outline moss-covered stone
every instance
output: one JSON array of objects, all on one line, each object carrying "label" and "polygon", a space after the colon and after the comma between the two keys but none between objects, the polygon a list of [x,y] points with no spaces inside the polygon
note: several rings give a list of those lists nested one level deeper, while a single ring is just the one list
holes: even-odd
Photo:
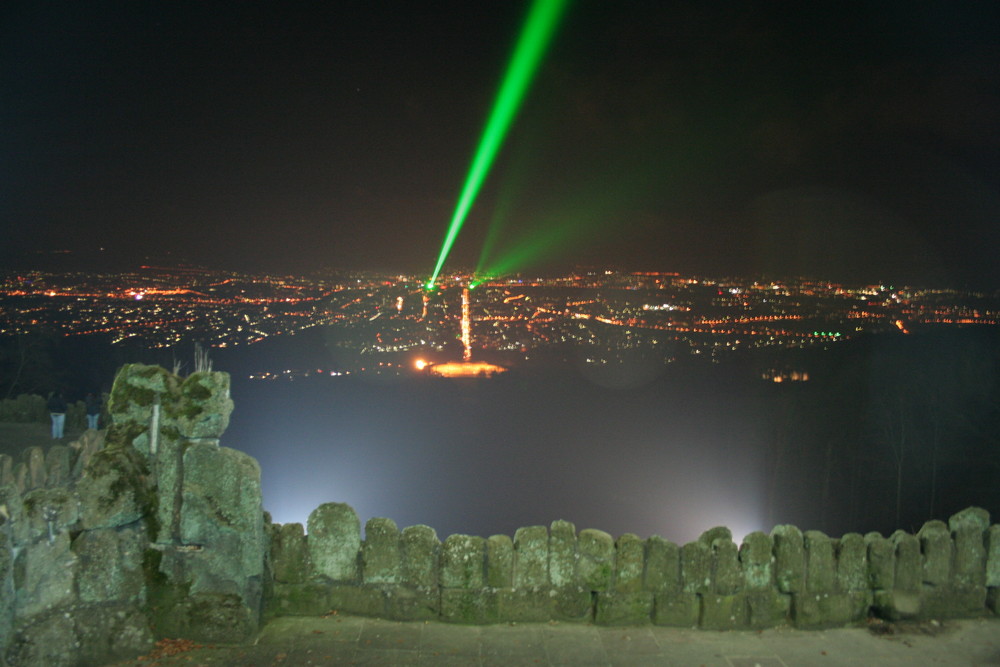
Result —
[{"label": "moss-covered stone", "polygon": [[832,592],[836,590],[836,564],[834,551],[835,541],[820,531],[807,531],[803,537],[803,544],[806,561],[806,581],[805,590],[812,593],[827,592]]},{"label": "moss-covered stone", "polygon": [[699,624],[702,629],[711,630],[733,630],[748,627],[746,598],[743,593],[724,595],[712,593],[700,594],[701,607]]},{"label": "moss-covered stone", "polygon": [[579,559],[577,565],[577,569],[580,585],[589,591],[605,591],[610,589],[614,570],[614,540],[608,533],[594,529],[585,529],[580,532],[578,539],[578,547]]},{"label": "moss-covered stone", "polygon": [[514,548],[514,574],[513,579],[515,588],[525,588],[548,587],[549,534],[545,526],[520,527],[515,533],[513,542]]},{"label": "moss-covered stone", "polygon": [[712,591],[719,595],[730,596],[742,591],[744,586],[742,569],[740,564],[738,548],[731,539],[721,538],[714,541],[711,546],[712,556]]},{"label": "moss-covered stone", "polygon": [[794,593],[804,590],[805,584],[805,555],[802,532],[796,527],[789,525],[778,525],[772,530],[771,535],[774,544],[775,568],[775,577],[779,591],[785,593]]},{"label": "moss-covered stone", "polygon": [[14,560],[13,575],[13,582],[15,593],[14,607],[16,616],[20,618],[28,618],[73,601],[75,579],[78,568],[78,559],[70,547],[69,533],[63,532],[55,536],[52,541],[44,540],[21,547]]},{"label": "moss-covered stone", "polygon": [[986,563],[986,585],[989,587],[1000,587],[1000,524],[995,524],[990,526],[987,532],[986,541],[987,562]]},{"label": "moss-covered stone", "polygon": [[682,590],[686,593],[707,593],[711,591],[712,585],[712,555],[710,546],[700,540],[685,544],[681,549],[681,572]]},{"label": "moss-covered stone", "polygon": [[597,594],[594,620],[595,624],[612,626],[621,625],[640,625],[650,623],[654,604],[654,594],[647,591],[620,592],[616,591],[605,591]]},{"label": "moss-covered stone", "polygon": [[889,540],[876,532],[867,533],[864,538],[867,550],[867,587],[873,590],[892,590],[895,586],[895,545]]},{"label": "moss-covered stone", "polygon": [[747,618],[748,627],[756,629],[774,627],[785,624],[788,620],[791,610],[792,595],[779,593],[776,589],[754,589],[745,591]]},{"label": "moss-covered stone", "polygon": [[482,589],[472,590],[456,588],[446,588],[441,590],[441,608],[440,619],[446,622],[464,624],[485,624],[501,622],[504,620],[500,614],[497,595],[490,589]]},{"label": "moss-covered stone", "polygon": [[573,523],[563,520],[556,520],[550,525],[549,538],[549,578],[552,586],[558,588],[577,585],[576,574],[577,550],[576,529]]},{"label": "moss-covered stone", "polygon": [[424,621],[438,619],[440,612],[440,589],[436,587],[432,588],[413,588],[406,586],[394,586],[385,589],[387,618],[406,621]]},{"label": "moss-covered stone", "polygon": [[739,559],[743,574],[744,587],[748,590],[760,590],[773,588],[774,584],[773,561],[773,542],[770,536],[760,531],[755,531],[745,537],[739,551]]},{"label": "moss-covered stone", "polygon": [[947,526],[943,521],[927,521],[916,534],[920,542],[920,549],[923,557],[922,580],[924,584],[932,586],[943,586],[948,584],[951,578],[951,568],[953,556],[953,546],[950,533]]},{"label": "moss-covered stone", "polygon": [[855,591],[846,593],[823,592],[807,592],[793,595],[792,617],[797,628],[806,628],[837,627],[860,621],[867,617],[872,601],[871,591]]},{"label": "moss-covered stone", "polygon": [[952,534],[954,545],[953,582],[956,586],[966,588],[982,586],[986,585],[986,534],[989,528],[989,512],[980,508],[970,507],[954,515],[949,519],[948,526]]},{"label": "moss-covered stone", "polygon": [[84,531],[72,541],[72,549],[79,561],[79,572],[77,578],[78,599],[85,603],[118,603],[128,605],[139,605],[145,602],[145,587],[146,579],[143,567],[143,553],[148,540],[141,522],[130,526],[115,529],[107,528]]},{"label": "moss-covered stone", "polygon": [[362,577],[365,583],[395,584],[399,583],[402,577],[401,567],[400,534],[395,522],[386,518],[373,518],[366,522],[365,531],[365,539],[361,547]]},{"label": "moss-covered stone", "polygon": [[921,591],[921,603],[920,618],[925,619],[956,618],[970,618],[982,616],[987,613],[987,589],[982,586],[959,587],[953,586],[933,586],[925,585]]},{"label": "moss-covered stone", "polygon": [[316,582],[294,583],[274,582],[272,596],[267,602],[266,612],[268,616],[318,616],[326,613],[332,609],[328,584]]},{"label": "moss-covered stone", "polygon": [[92,456],[77,487],[81,505],[81,524],[83,529],[104,528],[130,524],[140,519],[155,520],[157,502],[145,459],[132,447],[104,448]]},{"label": "moss-covered stone", "polygon": [[23,502],[23,520],[28,523],[29,539],[50,539],[55,535],[76,525],[79,519],[80,504],[75,494],[67,487],[58,487],[54,488],[37,488],[24,495]]},{"label": "moss-covered stone", "polygon": [[495,591],[498,618],[505,622],[544,622],[550,620],[553,615],[552,610],[553,600],[549,589],[537,588],[500,588]]},{"label": "moss-covered stone", "polygon": [[300,523],[289,523],[278,526],[272,539],[270,549],[273,577],[276,582],[289,583],[303,583],[308,579],[310,571],[309,557],[304,529]]},{"label": "moss-covered stone", "polygon": [[895,575],[894,588],[899,591],[916,592],[920,590],[923,575],[922,570],[922,559],[919,539],[915,536],[900,530],[892,534],[889,539],[895,548]]},{"label": "moss-covered stone", "polygon": [[338,584],[330,586],[328,590],[330,609],[366,616],[384,617],[386,613],[386,595],[384,587],[377,586]]},{"label": "moss-covered stone", "polygon": [[402,531],[401,538],[403,581],[410,586],[418,588],[436,588],[439,583],[439,561],[441,545],[436,533],[433,529],[425,525],[414,525],[406,528]]},{"label": "moss-covered stone", "polygon": [[654,593],[675,593],[681,590],[680,568],[680,547],[673,543],[655,534],[645,541],[645,554],[644,589]]},{"label": "moss-covered stone", "polygon": [[699,536],[698,541],[703,543],[706,547],[711,547],[716,540],[724,540],[732,541],[732,534],[730,528],[723,526],[716,526],[705,531]]},{"label": "moss-covered stone", "polygon": [[695,593],[680,592],[678,593],[659,593],[654,595],[654,602],[653,621],[655,625],[674,627],[697,627],[700,613],[700,602],[699,595]]},{"label": "moss-covered stone", "polygon": [[55,487],[64,485],[69,483],[71,474],[71,456],[72,452],[69,447],[62,445],[53,445],[46,454],[45,459],[45,471],[46,485],[50,487]]},{"label": "moss-covered stone", "polygon": [[578,586],[562,586],[548,591],[551,601],[551,619],[557,621],[586,622],[593,620],[594,602],[594,595],[591,591]]},{"label": "moss-covered stone", "polygon": [[509,588],[513,587],[514,561],[514,543],[508,535],[493,535],[486,540],[486,565],[487,569],[486,576],[486,585],[493,588]]},{"label": "moss-covered stone", "polygon": [[317,508],[309,515],[307,543],[314,574],[336,581],[356,581],[358,577],[358,558],[361,541],[361,532],[360,521],[354,509],[344,503],[324,503]]},{"label": "moss-covered stone", "polygon": [[449,536],[444,542],[441,553],[441,585],[445,588],[454,588],[474,590],[482,589],[485,584],[485,541],[482,537],[457,534]]},{"label": "moss-covered stone", "polygon": [[622,593],[637,593],[643,590],[643,575],[645,555],[645,546],[643,540],[634,534],[626,533],[618,538],[616,543],[615,568],[613,590]]},{"label": "moss-covered stone", "polygon": [[837,577],[837,588],[841,591],[848,591],[865,590],[867,586],[868,565],[867,560],[867,554],[868,548],[863,537],[857,533],[847,533],[836,543]]}]

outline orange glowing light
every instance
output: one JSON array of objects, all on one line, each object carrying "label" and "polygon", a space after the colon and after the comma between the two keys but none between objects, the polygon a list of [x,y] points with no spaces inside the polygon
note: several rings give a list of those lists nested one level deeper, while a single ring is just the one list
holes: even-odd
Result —
[{"label": "orange glowing light", "polygon": [[422,371],[427,367],[428,363],[425,359],[417,359],[414,364],[416,369]]}]

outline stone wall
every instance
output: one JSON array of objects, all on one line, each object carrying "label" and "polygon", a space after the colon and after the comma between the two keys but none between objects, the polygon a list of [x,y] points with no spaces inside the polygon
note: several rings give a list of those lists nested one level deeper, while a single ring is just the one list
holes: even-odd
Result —
[{"label": "stone wall", "polygon": [[727,527],[708,530],[698,540],[681,546],[655,536],[644,540],[630,533],[615,539],[601,530],[580,530],[567,521],[518,529],[513,537],[452,535],[441,542],[429,526],[412,526],[400,531],[392,520],[377,517],[366,522],[363,540],[358,515],[347,505],[332,503],[319,506],[308,519],[308,535],[300,524],[269,525],[273,587],[267,609],[271,615],[316,615],[335,610],[402,620],[438,620],[461,623],[560,620],[615,625],[650,623],[717,630],[769,627],[788,623],[804,629],[848,624],[875,615],[888,619],[956,618],[995,613],[1000,589],[1000,525],[990,526],[988,512],[974,507],[955,514],[948,522],[930,521],[915,536],[899,531],[890,536],[850,534],[837,538],[791,526],[778,526],[769,534],[753,532],[737,547]]},{"label": "stone wall", "polygon": [[202,641],[238,641],[248,638],[259,628],[266,549],[258,464],[249,456],[217,444],[232,408],[226,373],[195,373],[183,379],[157,367],[133,365],[124,367],[117,376],[109,403],[112,424],[106,432],[88,431],[73,445],[27,449],[17,461],[0,454],[0,665],[96,665],[145,653],[159,637],[185,637]]},{"label": "stone wall", "polygon": [[262,509],[259,464],[244,453],[218,445],[232,409],[226,373],[199,372],[182,379],[157,366],[129,365],[119,372],[108,404],[112,423],[106,432],[89,431],[73,445],[27,449],[17,461],[0,454],[0,665],[97,665],[143,653],[161,636],[208,642],[238,642],[250,639],[266,616],[325,614],[331,610],[396,619],[475,623],[557,620],[611,625],[651,623],[718,630],[768,627],[788,623],[804,628],[848,624],[874,614],[887,619],[949,618],[997,613],[1000,594],[1000,529],[983,509],[969,508],[944,521],[929,521],[914,535],[899,531],[890,536],[849,534],[837,539],[788,525],[748,535],[738,547],[727,528],[712,528],[691,544],[677,545],[658,537],[613,536],[564,521],[518,529],[513,537],[452,535],[441,541],[431,527],[417,525],[400,530],[391,519],[373,518],[362,529],[358,516],[348,504],[326,503],[311,513],[307,524],[272,524]]}]

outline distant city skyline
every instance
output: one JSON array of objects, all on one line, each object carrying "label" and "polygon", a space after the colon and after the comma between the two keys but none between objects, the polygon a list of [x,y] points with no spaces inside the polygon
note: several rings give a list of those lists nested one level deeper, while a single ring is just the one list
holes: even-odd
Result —
[{"label": "distant city skyline", "polygon": [[[814,275],[840,281],[893,281],[997,289],[1000,284],[995,248],[1000,247],[1000,61],[993,27],[1000,22],[1000,6],[965,2],[762,5],[671,2],[571,3],[446,267],[504,266],[540,272],[582,264],[712,275]],[[195,262],[216,268],[302,272],[327,267],[430,274],[472,154],[529,2],[392,3],[127,5],[15,2],[5,7],[0,25],[0,118],[6,137],[0,150],[0,225],[4,230],[0,267],[29,268],[66,249],[90,265],[139,263],[146,257]]]}]

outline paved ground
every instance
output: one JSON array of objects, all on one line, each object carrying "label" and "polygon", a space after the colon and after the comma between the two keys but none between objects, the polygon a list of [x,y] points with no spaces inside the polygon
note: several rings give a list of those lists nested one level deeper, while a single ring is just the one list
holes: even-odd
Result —
[{"label": "paved ground", "polygon": [[621,629],[562,623],[459,626],[433,622],[403,623],[333,614],[322,618],[286,617],[268,623],[255,643],[241,646],[192,647],[189,642],[162,642],[159,651],[123,665],[245,665],[254,667],[304,665],[462,666],[522,665],[627,666],[665,665],[720,667],[864,666],[873,665],[1000,665],[1000,619],[996,618],[916,624],[809,631],[781,628],[755,632],[715,632],[647,626]]}]

